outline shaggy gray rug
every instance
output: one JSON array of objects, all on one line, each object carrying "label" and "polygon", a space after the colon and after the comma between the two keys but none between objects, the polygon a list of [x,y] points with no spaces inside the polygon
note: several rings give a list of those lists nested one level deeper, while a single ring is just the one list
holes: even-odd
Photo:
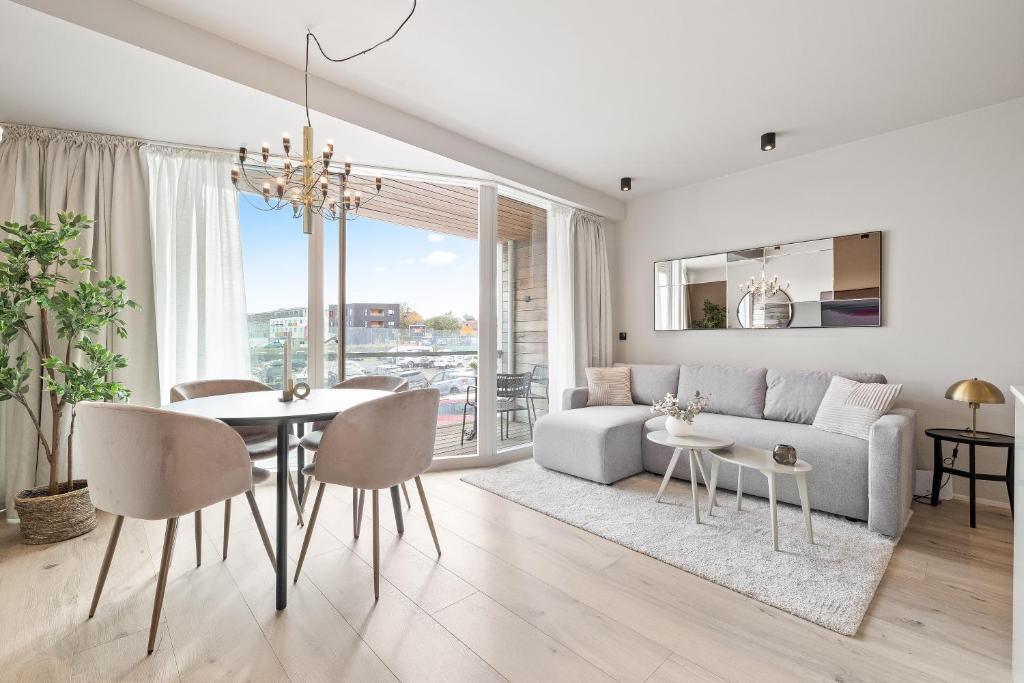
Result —
[{"label": "shaggy gray rug", "polygon": [[806,543],[801,508],[780,503],[778,512],[780,552],[773,552],[767,500],[745,494],[742,511],[736,511],[734,492],[718,490],[713,515],[706,516],[707,490],[699,487],[702,525],[693,525],[690,483],[672,479],[660,504],[653,502],[661,477],[644,473],[607,486],[541,468],[530,459],[464,476],[464,481],[755,599],[845,635],[855,635],[892,554],[894,542],[868,530],[865,524],[813,511],[814,546]]}]

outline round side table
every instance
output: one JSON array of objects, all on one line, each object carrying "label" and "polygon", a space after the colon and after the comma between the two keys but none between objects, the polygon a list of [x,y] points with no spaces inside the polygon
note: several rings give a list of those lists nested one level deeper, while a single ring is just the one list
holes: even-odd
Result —
[{"label": "round side table", "polygon": [[[932,438],[934,443],[934,466],[931,497],[931,506],[938,506],[942,475],[947,474],[969,478],[970,527],[976,528],[976,500],[975,489],[977,480],[1005,482],[1012,514],[1013,509],[1014,437],[1009,435],[987,432],[977,432],[977,436],[972,436],[964,430],[934,428],[926,430],[926,435]],[[976,472],[976,446],[1007,449],[1007,458],[1005,474],[985,474]],[[942,446],[942,442],[950,442],[958,445],[967,443],[969,450],[969,471],[944,466]]]},{"label": "round side table", "polygon": [[694,434],[683,437],[674,437],[664,430],[648,433],[647,438],[654,443],[673,448],[673,453],[655,500],[660,501],[675,468],[683,449],[689,449],[690,478],[693,502],[694,523],[700,524],[700,516],[698,496],[698,489],[696,473],[700,471],[702,478],[708,483],[700,456],[700,450],[707,449],[727,448],[733,445],[733,441],[714,436]]}]

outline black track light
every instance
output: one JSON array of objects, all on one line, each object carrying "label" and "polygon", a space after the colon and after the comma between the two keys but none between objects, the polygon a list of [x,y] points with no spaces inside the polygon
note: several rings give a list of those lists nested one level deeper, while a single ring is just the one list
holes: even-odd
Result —
[{"label": "black track light", "polygon": [[624,177],[620,179],[620,191],[627,192],[631,191],[632,179],[631,177]]},{"label": "black track light", "polygon": [[761,135],[760,142],[760,147],[762,151],[770,151],[776,148],[776,132],[768,132]]}]

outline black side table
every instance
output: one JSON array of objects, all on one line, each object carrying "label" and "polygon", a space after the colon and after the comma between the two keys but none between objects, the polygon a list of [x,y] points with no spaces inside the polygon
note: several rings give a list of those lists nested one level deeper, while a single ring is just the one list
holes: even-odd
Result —
[{"label": "black side table", "polygon": [[[976,527],[976,510],[975,485],[977,480],[1005,482],[1012,513],[1013,509],[1014,436],[987,432],[978,432],[978,434],[989,438],[980,438],[963,435],[965,430],[955,429],[928,429],[925,434],[934,440],[934,469],[931,496],[931,506],[938,505],[942,477],[944,473],[969,478],[970,482],[969,496],[970,500],[970,527]],[[1007,449],[1007,460],[1005,474],[976,474],[975,456],[977,446],[982,446]],[[969,448],[969,471],[964,471],[943,465],[942,445],[943,441],[958,444],[967,444]]]}]

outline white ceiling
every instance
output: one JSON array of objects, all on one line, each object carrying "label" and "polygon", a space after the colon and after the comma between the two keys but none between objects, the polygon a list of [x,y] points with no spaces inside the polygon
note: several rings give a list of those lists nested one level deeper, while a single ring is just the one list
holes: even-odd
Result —
[{"label": "white ceiling", "polygon": [[[162,141],[231,148],[244,142],[253,149],[267,141],[277,149],[281,132],[288,132],[298,141],[305,115],[298,105],[12,3],[0,2],[0,41],[7,55],[25,55],[24,68],[0,68],[0,122],[14,122],[132,136]],[[379,166],[461,176],[486,177],[480,171],[447,158],[322,114],[316,121],[318,141],[334,140],[338,154]]]},{"label": "white ceiling", "polygon": [[[933,119],[1024,96],[1024,3],[1019,0],[858,0],[753,0],[726,2],[707,0],[649,0],[633,3],[609,0],[517,0],[509,3],[474,0],[424,0],[399,38],[373,53],[343,65],[328,64],[314,54],[310,67],[316,75],[585,185],[618,197],[618,176],[633,175],[635,194],[703,180]],[[328,52],[349,54],[384,36],[405,16],[410,0],[352,3],[329,0],[289,3],[272,0],[136,0],[150,8],[297,67],[302,67],[305,28],[318,32]],[[760,133],[778,131],[778,149],[768,154],[758,150]]]}]

